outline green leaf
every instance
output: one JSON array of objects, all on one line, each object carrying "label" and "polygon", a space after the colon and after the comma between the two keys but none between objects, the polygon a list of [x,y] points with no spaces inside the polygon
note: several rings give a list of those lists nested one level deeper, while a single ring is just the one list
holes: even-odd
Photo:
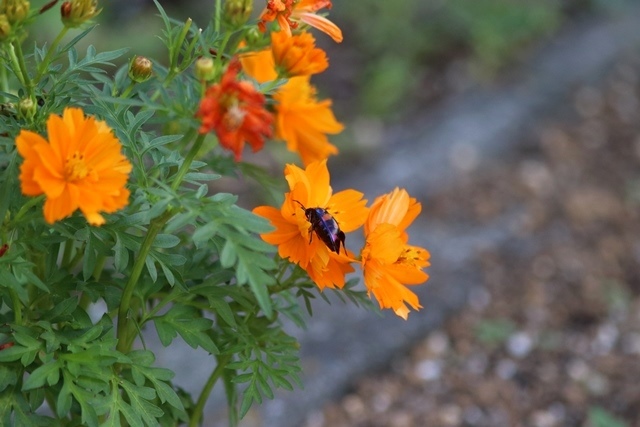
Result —
[{"label": "green leaf", "polygon": [[205,333],[212,328],[213,322],[209,319],[202,318],[198,312],[194,309],[186,306],[176,305],[164,315],[159,317],[154,318],[154,321],[158,335],[162,343],[165,347],[170,345],[171,341],[179,334],[184,340],[189,345],[193,348],[201,347],[209,352],[213,354],[218,354],[219,350],[211,338]]},{"label": "green leaf", "polygon": [[216,313],[223,320],[230,326],[234,327],[236,326],[236,322],[234,314],[228,302],[222,298],[215,297],[211,297],[208,299],[209,303]]},{"label": "green leaf", "polygon": [[158,234],[153,244],[154,248],[162,248],[166,249],[168,248],[172,248],[176,246],[180,243],[180,238],[174,235],[168,234]]},{"label": "green leaf", "polygon": [[17,370],[10,368],[6,366],[0,366],[0,392],[4,391],[8,386],[15,385],[17,382]]},{"label": "green leaf", "polygon": [[122,239],[119,234],[116,234],[116,239],[114,247],[114,265],[117,272],[123,272],[127,266],[129,262],[129,253]]},{"label": "green leaf", "polygon": [[93,246],[94,236],[90,230],[86,241],[86,245],[84,255],[84,259],[82,271],[84,280],[87,281],[90,279],[94,271],[97,262],[97,258],[96,253]]},{"label": "green leaf", "polygon": [[136,413],[144,422],[147,426],[153,426],[157,425],[157,418],[161,417],[164,413],[160,408],[151,402],[156,396],[156,393],[154,389],[149,387],[139,386],[122,379],[121,386],[127,393],[132,408]]},{"label": "green leaf", "polygon": [[154,259],[150,256],[148,256],[145,261],[145,264],[152,280],[154,282],[156,282],[157,278],[157,270],[156,268]]},{"label": "green leaf", "polygon": [[22,388],[24,390],[28,390],[44,386],[46,382],[50,386],[57,384],[60,378],[60,368],[61,364],[60,361],[52,361],[41,366],[34,370],[25,381]]}]

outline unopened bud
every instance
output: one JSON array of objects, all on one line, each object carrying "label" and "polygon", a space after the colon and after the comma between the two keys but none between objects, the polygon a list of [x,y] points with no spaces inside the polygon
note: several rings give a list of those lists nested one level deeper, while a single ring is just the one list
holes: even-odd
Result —
[{"label": "unopened bud", "polygon": [[223,16],[223,20],[230,28],[237,29],[246,23],[250,17],[253,7],[253,0],[226,0],[224,4]]},{"label": "unopened bud", "polygon": [[3,0],[0,9],[0,13],[6,15],[8,21],[12,24],[20,23],[26,19],[29,13],[30,8],[30,4],[28,0]]},{"label": "unopened bud", "polygon": [[68,0],[61,4],[61,16],[63,24],[68,28],[73,28],[78,27],[98,15],[101,11],[101,9],[97,9],[97,0]]},{"label": "unopened bud", "polygon": [[7,17],[5,14],[0,14],[0,41],[3,41],[7,39],[11,34],[11,26]]},{"label": "unopened bud", "polygon": [[264,39],[264,34],[255,26],[246,31],[245,38],[247,45],[250,49],[255,47],[261,43]]},{"label": "unopened bud", "polygon": [[149,79],[152,75],[152,69],[153,65],[151,61],[147,58],[142,56],[136,56],[132,58],[129,64],[128,74],[131,79],[132,80],[138,83],[141,83]]},{"label": "unopened bud", "polygon": [[210,57],[201,57],[195,61],[195,75],[198,80],[207,82],[213,80],[216,74],[216,69],[214,60]]},{"label": "unopened bud", "polygon": [[25,118],[30,119],[34,117],[37,110],[37,106],[35,102],[30,98],[24,98],[19,101],[18,108],[19,114]]}]

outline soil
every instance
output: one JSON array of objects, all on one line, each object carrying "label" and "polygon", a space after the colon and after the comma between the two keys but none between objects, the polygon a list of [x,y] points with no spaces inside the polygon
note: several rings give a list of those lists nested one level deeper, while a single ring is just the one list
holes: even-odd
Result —
[{"label": "soil", "polygon": [[[504,245],[479,249],[474,260],[483,282],[472,292],[466,306],[418,343],[408,353],[395,358],[385,370],[359,379],[345,396],[308,416],[305,427],[376,426],[408,427],[413,426],[552,427],[556,426],[607,427],[640,426],[640,214],[640,57],[626,57],[596,86],[576,88],[569,113],[541,123],[518,142],[519,152],[506,159],[496,159],[491,167],[473,171],[424,205],[422,214],[436,221],[487,224],[503,217],[512,237]],[[429,310],[429,301],[422,301],[425,310]]]}]

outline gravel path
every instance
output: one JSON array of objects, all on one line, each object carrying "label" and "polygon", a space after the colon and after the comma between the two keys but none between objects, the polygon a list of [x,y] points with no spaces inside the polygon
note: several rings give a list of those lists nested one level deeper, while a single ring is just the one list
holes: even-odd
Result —
[{"label": "gravel path", "polygon": [[[394,358],[386,367],[354,382],[344,397],[307,416],[305,427],[376,426],[428,426],[545,427],[564,426],[619,427],[640,426],[640,123],[640,55],[621,58],[598,85],[579,85],[573,92],[570,105],[556,119],[547,119],[518,139],[516,152],[508,160],[496,158],[491,165],[459,177],[447,192],[434,195],[425,206],[424,216],[433,222],[490,225],[500,222],[508,237],[475,247],[472,266],[480,283],[470,291],[465,306],[438,328],[416,343],[407,354]],[[422,302],[429,311],[431,301]]]}]

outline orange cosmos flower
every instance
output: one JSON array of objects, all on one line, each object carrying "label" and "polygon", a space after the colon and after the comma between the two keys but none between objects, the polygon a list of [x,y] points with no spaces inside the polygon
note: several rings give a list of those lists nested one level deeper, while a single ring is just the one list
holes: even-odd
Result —
[{"label": "orange cosmos flower", "polygon": [[24,159],[21,169],[20,179],[23,194],[30,196],[45,194],[44,217],[48,224],[60,220],[72,214],[75,210],[80,209],[91,225],[100,225],[106,222],[100,212],[112,213],[128,204],[129,191],[125,187],[132,166],[121,152],[121,144],[106,123],[91,117],[86,117],[80,108],[65,108],[62,117],[52,114],[47,121],[48,141],[36,133],[22,130],[16,139],[17,150]]},{"label": "orange cosmos flower", "polygon": [[321,49],[315,47],[315,40],[312,34],[306,32],[296,35],[291,36],[282,31],[271,33],[271,47],[274,61],[279,76],[291,77],[315,74],[324,71],[328,66],[328,60],[325,52]]},{"label": "orange cosmos flower", "polygon": [[325,287],[343,287],[345,274],[354,270],[349,264],[354,261],[352,254],[340,245],[338,254],[331,250],[318,234],[315,227],[306,216],[305,209],[315,208],[320,210],[327,221],[335,220],[341,231],[347,233],[361,227],[367,216],[366,200],[362,200],[363,194],[354,190],[345,190],[334,194],[329,184],[329,173],[325,161],[310,163],[305,170],[289,163],[285,168],[285,175],[291,192],[286,193],[284,202],[280,209],[267,206],[261,206],[254,209],[254,213],[270,220],[276,230],[260,235],[267,242],[277,246],[280,256],[300,265],[321,289]]},{"label": "orange cosmos flower", "polygon": [[297,29],[300,22],[304,23],[321,31],[327,34],[335,41],[339,43],[343,40],[342,32],[334,23],[316,13],[319,9],[327,8],[329,9],[333,6],[331,0],[268,0],[266,7],[260,16],[258,25],[261,31],[266,31],[266,23],[269,22],[277,21],[280,29],[291,36],[291,29]]},{"label": "orange cosmos flower", "polygon": [[254,152],[262,148],[264,144],[264,138],[272,136],[271,126],[273,119],[271,115],[265,108],[265,98],[250,82],[237,80],[237,76],[241,68],[240,62],[235,58],[229,64],[219,83],[209,86],[202,100],[196,116],[201,118],[202,122],[199,132],[204,133],[214,130],[222,146],[234,152],[236,161],[240,160],[244,143],[248,142]]},{"label": "orange cosmos flower", "polygon": [[[289,150],[300,154],[304,165],[308,165],[313,162],[323,160],[329,156],[338,153],[338,149],[328,141],[327,134],[338,134],[344,129],[344,125],[337,121],[331,109],[331,100],[326,100],[318,102],[315,97],[317,92],[310,82],[310,76],[303,76],[289,79],[286,84],[277,89],[273,96],[276,103],[274,107],[275,113],[275,136],[279,139],[285,141]],[[272,56],[268,50],[243,54],[240,58],[244,72],[261,83],[276,80],[275,64]]]},{"label": "orange cosmos flower", "polygon": [[268,49],[262,49],[264,50],[244,53],[239,56],[243,71],[249,76],[256,80],[260,84],[276,80],[278,78],[278,74],[276,71],[272,51]]},{"label": "orange cosmos flower", "polygon": [[405,286],[420,284],[428,280],[428,275],[421,270],[429,265],[429,252],[422,248],[408,245],[408,236],[405,230],[420,212],[422,206],[404,190],[396,188],[392,192],[377,198],[371,208],[365,226],[365,245],[361,254],[361,262],[364,274],[364,280],[369,293],[373,293],[382,308],[391,308],[399,316],[406,320],[409,312],[406,303],[416,310],[421,308],[417,296]]},{"label": "orange cosmos flower", "polygon": [[316,101],[316,90],[309,82],[310,76],[292,78],[274,94],[276,117],[276,138],[286,141],[288,150],[299,153],[304,165],[325,159],[330,156],[338,153],[338,149],[328,141],[327,134],[338,134],[344,129],[344,125],[337,121],[331,109],[331,100]]}]

